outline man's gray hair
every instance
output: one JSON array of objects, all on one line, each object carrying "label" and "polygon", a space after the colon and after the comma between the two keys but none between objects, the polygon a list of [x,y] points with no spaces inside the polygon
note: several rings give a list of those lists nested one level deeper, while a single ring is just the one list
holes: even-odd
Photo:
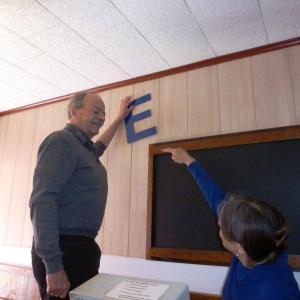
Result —
[{"label": "man's gray hair", "polygon": [[68,105],[67,110],[67,114],[69,119],[70,119],[72,115],[71,114],[73,108],[79,109],[83,107],[83,101],[85,97],[88,93],[86,92],[81,92],[72,96]]}]

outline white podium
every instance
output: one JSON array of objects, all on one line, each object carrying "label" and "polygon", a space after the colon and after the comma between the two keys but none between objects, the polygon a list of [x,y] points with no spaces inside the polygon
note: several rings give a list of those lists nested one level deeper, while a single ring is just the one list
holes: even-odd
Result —
[{"label": "white podium", "polygon": [[70,300],[110,300],[114,299],[123,300],[189,300],[189,292],[187,284],[183,283],[156,280],[116,275],[101,273],[81,285],[70,292]]}]

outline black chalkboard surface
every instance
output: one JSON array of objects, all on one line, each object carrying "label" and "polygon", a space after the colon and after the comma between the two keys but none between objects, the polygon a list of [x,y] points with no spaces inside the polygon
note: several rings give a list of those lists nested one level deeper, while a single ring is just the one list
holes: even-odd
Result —
[{"label": "black chalkboard surface", "polygon": [[217,136],[204,138],[185,140],[150,145],[149,158],[149,215],[148,219],[149,257],[156,258],[222,264],[229,263],[230,256],[224,249],[219,239],[217,222],[216,218],[210,210],[197,185],[185,166],[173,162],[169,154],[162,153],[161,149],[167,147],[181,147],[189,150],[190,154],[200,161],[209,173],[226,192],[241,192],[270,202],[282,212],[288,221],[289,228],[288,251],[291,265],[297,268],[300,267],[300,126],[293,126],[283,128]]}]

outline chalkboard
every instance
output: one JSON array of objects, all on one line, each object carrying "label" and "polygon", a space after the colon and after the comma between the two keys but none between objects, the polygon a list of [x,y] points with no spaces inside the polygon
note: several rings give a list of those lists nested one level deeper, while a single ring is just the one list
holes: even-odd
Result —
[{"label": "chalkboard", "polygon": [[185,261],[192,261],[206,263],[225,264],[229,262],[231,256],[224,249],[218,235],[219,231],[216,218],[212,213],[197,185],[185,166],[173,162],[169,154],[162,153],[161,149],[167,147],[181,147],[189,151],[192,156],[199,160],[209,173],[226,192],[240,192],[270,202],[281,211],[286,218],[289,226],[288,251],[291,265],[296,268],[300,267],[300,125],[281,128],[225,135],[169,142],[150,145],[149,152],[149,211],[148,220],[149,258],[171,259]]}]

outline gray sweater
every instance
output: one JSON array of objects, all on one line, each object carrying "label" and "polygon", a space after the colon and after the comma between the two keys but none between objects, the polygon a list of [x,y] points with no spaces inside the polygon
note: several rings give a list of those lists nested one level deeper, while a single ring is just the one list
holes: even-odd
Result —
[{"label": "gray sweater", "polygon": [[106,149],[105,145],[100,142],[94,144],[80,129],[73,125],[67,124],[63,130],[57,131],[49,135],[41,144],[38,153],[38,157],[33,180],[33,189],[30,200],[30,214],[33,226],[34,239],[36,252],[43,260],[45,264],[47,273],[53,273],[59,271],[62,267],[62,255],[59,245],[59,235],[74,235],[85,236],[95,238],[101,226],[106,205],[107,191],[107,176],[105,168],[98,159]]}]

